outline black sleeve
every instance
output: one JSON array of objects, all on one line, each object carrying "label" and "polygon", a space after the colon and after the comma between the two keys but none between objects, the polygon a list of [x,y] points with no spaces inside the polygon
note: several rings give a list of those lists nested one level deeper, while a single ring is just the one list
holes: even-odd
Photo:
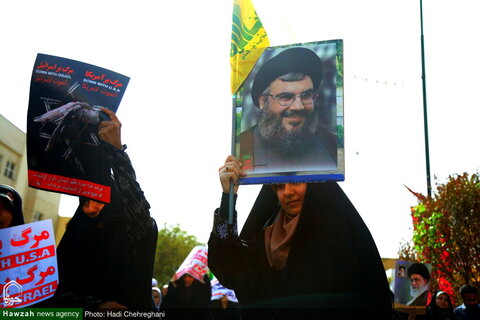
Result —
[{"label": "black sleeve", "polygon": [[106,302],[98,297],[79,294],[71,291],[65,292],[62,291],[60,284],[54,297],[47,301],[51,303],[45,306],[35,306],[38,307],[42,307],[65,308],[65,307],[72,308],[82,308],[86,310],[96,310],[101,303]]},{"label": "black sleeve", "polygon": [[204,279],[204,283],[202,287],[202,305],[199,307],[208,308],[209,308],[211,303],[211,295],[212,297],[211,284],[210,279],[206,273],[203,278]]},{"label": "black sleeve", "polygon": [[222,193],[221,207],[216,209],[214,215],[214,220],[213,229],[210,236],[208,244],[209,250],[209,256],[208,263],[210,269],[224,287],[235,290],[239,289],[242,277],[239,277],[246,268],[249,260],[249,251],[247,246],[241,240],[238,235],[237,226],[237,214],[234,210],[233,225],[231,226],[228,225],[228,208],[229,194]]},{"label": "black sleeve", "polygon": [[175,285],[174,285],[172,281],[170,281],[168,287],[167,293],[163,300],[162,305],[162,309],[164,310],[174,308],[178,307],[176,301],[178,300],[177,298],[177,289]]},{"label": "black sleeve", "polygon": [[151,223],[152,223],[149,210],[150,206],[139,184],[136,179],[136,174],[129,158],[125,151],[126,147],[125,144],[122,149],[118,149],[108,143],[103,142],[103,144],[106,155],[112,169],[113,177],[116,187],[120,195],[121,204],[125,215],[131,226],[134,226],[137,231],[145,231],[145,229],[150,229]]},{"label": "black sleeve", "polygon": [[126,231],[129,243],[132,266],[136,270],[132,276],[132,281],[139,284],[134,288],[130,288],[130,293],[135,304],[139,309],[150,307],[151,303],[151,279],[153,275],[154,261],[158,232],[155,221],[150,215],[150,206],[136,178],[135,171],[129,158],[125,151],[126,145],[121,149],[116,148],[108,143],[104,143],[107,158],[112,169],[114,185],[118,193],[121,210],[126,222]]}]

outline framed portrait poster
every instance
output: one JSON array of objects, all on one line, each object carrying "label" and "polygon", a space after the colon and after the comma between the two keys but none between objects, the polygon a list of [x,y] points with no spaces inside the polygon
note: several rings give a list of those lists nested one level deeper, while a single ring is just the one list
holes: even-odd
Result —
[{"label": "framed portrait poster", "polygon": [[330,40],[267,48],[259,59],[241,87],[234,96],[235,111],[235,156],[242,161],[242,168],[247,172],[247,177],[240,179],[239,184],[255,184],[336,181],[343,181],[345,170],[344,150],[343,40]]},{"label": "framed portrait poster", "polygon": [[[410,273],[415,273],[420,272],[410,269],[414,264],[414,263],[407,261],[397,260],[395,265],[394,286],[393,290],[394,292],[394,302],[401,306],[412,305],[412,302],[416,300],[420,296],[422,292],[417,289],[412,287],[411,280],[408,275],[409,269]],[[430,275],[432,271],[432,267],[431,264],[423,263],[425,272],[426,272]],[[415,265],[419,265],[417,262]],[[426,304],[422,305],[426,307]]]}]

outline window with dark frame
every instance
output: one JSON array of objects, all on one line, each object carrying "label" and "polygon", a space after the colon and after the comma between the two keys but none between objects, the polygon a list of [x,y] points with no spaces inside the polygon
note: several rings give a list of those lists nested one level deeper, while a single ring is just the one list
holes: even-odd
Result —
[{"label": "window with dark frame", "polygon": [[13,180],[14,178],[15,167],[15,163],[11,162],[12,161],[7,161],[4,172],[4,175],[9,178]]}]

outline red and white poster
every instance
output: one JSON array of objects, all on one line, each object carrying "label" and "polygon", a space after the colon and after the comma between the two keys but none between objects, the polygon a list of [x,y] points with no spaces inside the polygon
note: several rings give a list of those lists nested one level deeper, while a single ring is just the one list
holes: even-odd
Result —
[{"label": "red and white poster", "polygon": [[111,119],[102,111],[102,107],[116,112],[129,82],[128,77],[103,68],[71,59],[42,54],[38,54],[33,70],[30,89],[29,108],[27,118],[27,147],[28,181],[30,187],[56,192],[85,197],[106,203],[110,202],[111,183],[110,176],[110,166],[103,153],[101,140],[98,136],[98,129],[101,121],[107,121]]},{"label": "red and white poster", "polygon": [[36,222],[8,228],[0,230],[0,307],[5,308],[14,308],[30,306],[53,296],[56,290],[58,283],[58,272],[54,233],[51,220],[44,220]]},{"label": "red and white poster", "polygon": [[238,303],[238,300],[235,294],[234,290],[229,289],[224,287],[218,280],[216,277],[211,280],[212,295],[211,298],[212,301],[221,299],[224,296],[226,296],[228,300],[229,301],[233,302]]},{"label": "red and white poster", "polygon": [[197,246],[193,248],[187,257],[179,268],[175,274],[175,276],[177,279],[181,278],[184,274],[188,273],[194,278],[203,283],[204,283],[203,277],[208,271],[208,249],[204,246]]}]

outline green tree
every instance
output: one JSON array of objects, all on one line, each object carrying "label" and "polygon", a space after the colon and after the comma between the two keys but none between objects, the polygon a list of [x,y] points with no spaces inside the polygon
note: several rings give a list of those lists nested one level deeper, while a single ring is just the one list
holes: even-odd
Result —
[{"label": "green tree", "polygon": [[337,73],[336,78],[336,83],[337,87],[343,87],[343,41],[337,41],[336,43],[337,47],[336,64],[336,69]]},{"label": "green tree", "polygon": [[421,194],[414,193],[419,201],[418,205],[412,208],[413,234],[412,245],[404,244],[399,253],[401,259],[418,261],[432,264],[432,289],[440,288],[454,295],[458,301],[458,288],[465,283],[469,283],[475,286],[480,287],[480,177],[478,173],[472,175],[466,174],[449,176],[447,183],[437,185],[437,189],[431,199]]},{"label": "green tree", "polygon": [[164,228],[159,231],[156,250],[154,270],[154,276],[157,280],[160,286],[168,283],[181,264],[195,246],[200,245],[195,236],[187,234],[189,233],[180,229],[179,225],[167,227],[165,224]]}]

